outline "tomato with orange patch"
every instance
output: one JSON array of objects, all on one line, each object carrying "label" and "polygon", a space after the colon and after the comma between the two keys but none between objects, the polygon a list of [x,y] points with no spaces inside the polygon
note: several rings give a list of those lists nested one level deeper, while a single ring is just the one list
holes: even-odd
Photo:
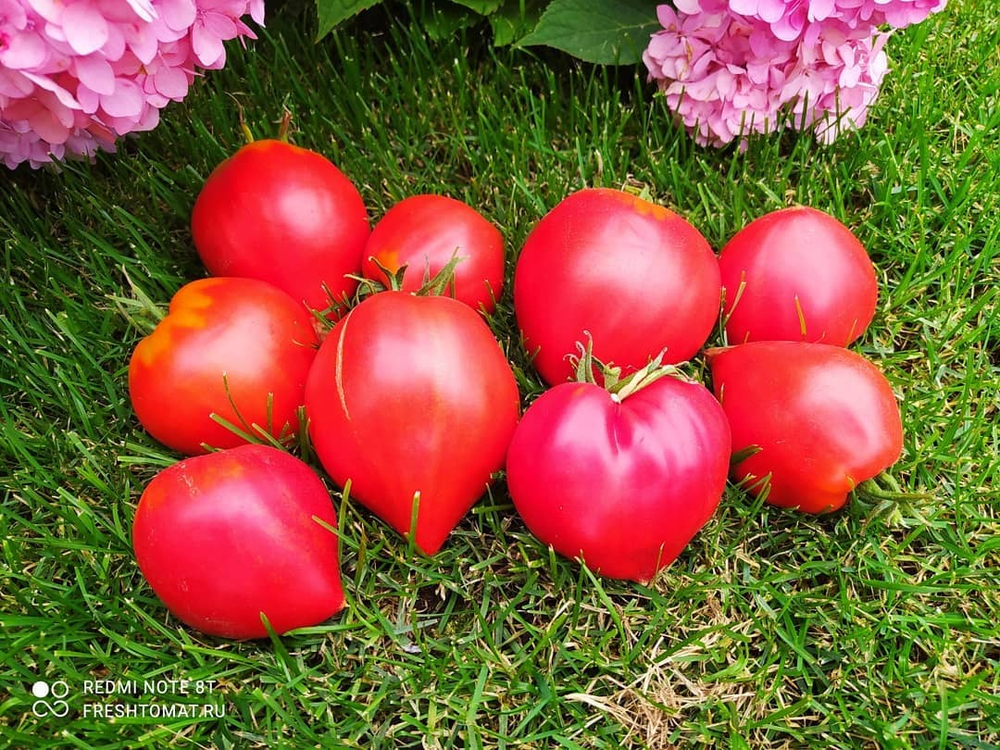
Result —
[{"label": "tomato with orange patch", "polygon": [[197,280],[182,287],[172,298],[167,316],[134,349],[129,368],[129,395],[140,424],[156,439],[182,454],[206,453],[206,446],[225,449],[247,441],[213,418],[213,414],[249,433],[265,432],[279,439],[297,426],[297,410],[303,403],[306,378],[319,346],[312,316],[284,292],[264,282],[251,279],[222,277]]}]

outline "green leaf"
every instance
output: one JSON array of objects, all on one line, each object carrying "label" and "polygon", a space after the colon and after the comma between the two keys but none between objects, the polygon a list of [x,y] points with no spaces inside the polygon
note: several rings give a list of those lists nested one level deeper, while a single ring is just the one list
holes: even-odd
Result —
[{"label": "green leaf", "polygon": [[368,8],[377,4],[382,0],[316,0],[316,5],[318,17],[318,31],[317,38],[321,39],[333,30],[340,23]]},{"label": "green leaf", "polygon": [[638,63],[651,35],[658,27],[654,3],[640,0],[553,0],[542,16],[535,30],[520,41],[519,46],[547,45],[592,63],[625,65]]},{"label": "green leaf", "polygon": [[488,15],[497,11],[503,4],[503,0],[452,0],[457,4],[472,10],[481,15]]},{"label": "green leaf", "polygon": [[488,17],[494,34],[494,46],[506,46],[518,42],[535,29],[541,17],[545,4],[545,0],[507,0],[499,10]]}]

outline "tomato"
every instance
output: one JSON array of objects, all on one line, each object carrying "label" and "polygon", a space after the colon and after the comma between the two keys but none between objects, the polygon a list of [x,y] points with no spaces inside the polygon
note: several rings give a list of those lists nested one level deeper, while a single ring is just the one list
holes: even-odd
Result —
[{"label": "tomato", "polygon": [[537,353],[534,362],[541,376],[551,384],[568,380],[573,370],[566,358],[591,333],[596,358],[626,368],[640,368],[666,347],[666,362],[676,363],[689,359],[706,341],[719,314],[721,285],[717,261],[705,238],[689,223],[669,210],[622,191],[607,189],[583,189],[567,197],[538,222],[526,240],[515,270],[513,307],[529,353]]},{"label": "tomato", "polygon": [[345,606],[340,576],[335,512],[329,495],[318,475],[303,462],[278,449],[261,445],[249,445],[180,461],[156,475],[141,496],[133,524],[133,543],[138,565],[154,592],[180,621],[207,634],[238,639],[267,637],[261,618],[263,612],[277,633],[321,623]]},{"label": "tomato", "polygon": [[370,233],[366,208],[356,186],[335,166],[319,153],[277,140],[260,140],[246,145],[214,169],[195,201],[192,216],[192,238],[203,263],[212,275],[249,277],[270,282],[313,309],[324,310],[330,303],[324,284],[335,298],[354,293],[357,283],[346,275],[360,273],[364,246]]},{"label": "tomato", "polygon": [[438,195],[416,195],[407,198],[393,206],[376,225],[365,248],[364,277],[385,283],[389,282],[380,266],[393,273],[406,265],[401,290],[411,292],[419,290],[426,272],[433,276],[440,272],[456,253],[461,260],[455,268],[454,297],[475,309],[491,313],[502,292],[504,272],[504,252],[503,237],[499,230],[472,207],[456,199]]},{"label": "tomato", "polygon": [[569,382],[553,386],[529,406],[515,432],[506,461],[508,487],[516,509],[531,532],[563,556],[577,558],[600,575],[645,582],[671,563],[715,512],[725,487],[731,448],[729,427],[721,407],[704,385],[663,377],[624,398],[592,383]]},{"label": "tomato", "polygon": [[827,344],[776,341],[751,343],[708,351],[714,390],[731,424],[735,454],[752,449],[760,450],[734,466],[733,479],[748,483],[755,495],[763,489],[758,481],[769,475],[768,503],[820,514],[838,509],[846,503],[849,493],[865,480],[873,478],[893,464],[902,453],[903,436],[900,412],[890,384],[874,364],[850,350]]},{"label": "tomato", "polygon": [[342,488],[350,480],[350,494],[403,535],[410,534],[415,494],[419,493],[416,522],[412,531],[416,545],[427,554],[436,553],[456,524],[486,490],[492,473],[502,468],[506,451],[519,415],[519,396],[516,381],[502,349],[479,314],[457,300],[445,297],[419,297],[400,291],[387,291],[369,297],[338,322],[323,342],[307,382],[306,403],[311,441],[324,467]]},{"label": "tomato", "polygon": [[759,218],[738,232],[721,251],[719,261],[725,293],[725,326],[729,343],[736,344],[751,341],[781,340],[818,342],[845,347],[862,335],[874,316],[877,300],[877,281],[874,268],[864,247],[848,228],[835,218],[813,208],[798,206],[776,211]]},{"label": "tomato", "polygon": [[133,409],[144,428],[165,445],[184,454],[204,453],[203,443],[216,448],[234,447],[246,441],[210,417],[216,414],[247,432],[256,424],[278,438],[289,428],[297,426],[297,409],[303,404],[306,378],[317,351],[317,338],[311,314],[284,292],[264,282],[251,279],[218,277],[198,280],[185,285],[173,296],[167,316],[135,348],[129,366],[129,390]]}]

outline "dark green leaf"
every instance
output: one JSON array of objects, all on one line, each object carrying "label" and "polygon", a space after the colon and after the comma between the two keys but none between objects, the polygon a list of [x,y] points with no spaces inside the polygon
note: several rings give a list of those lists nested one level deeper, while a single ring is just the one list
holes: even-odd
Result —
[{"label": "dark green leaf", "polygon": [[324,37],[340,23],[368,8],[377,4],[382,0],[316,0],[318,20],[318,38]]},{"label": "dark green leaf", "polygon": [[494,33],[494,46],[506,46],[518,42],[534,30],[538,23],[545,5],[545,0],[507,0],[498,11],[490,15],[489,20]]},{"label": "dark green leaf", "polygon": [[652,34],[658,27],[655,3],[638,0],[553,0],[542,16],[535,30],[518,43],[522,46],[544,45],[556,48],[589,62],[604,64],[638,64]]},{"label": "dark green leaf", "polygon": [[497,11],[503,4],[503,0],[452,0],[457,4],[472,10],[481,15],[488,15]]}]

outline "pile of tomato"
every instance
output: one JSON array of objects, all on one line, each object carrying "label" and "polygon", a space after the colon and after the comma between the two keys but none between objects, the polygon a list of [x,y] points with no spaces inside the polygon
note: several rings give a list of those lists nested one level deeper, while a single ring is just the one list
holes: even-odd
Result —
[{"label": "pile of tomato", "polygon": [[[352,182],[323,156],[278,139],[249,143],[215,169],[197,199],[192,214],[193,242],[210,275],[181,287],[157,328],[136,346],[129,368],[130,397],[141,425],[161,443],[189,457],[162,471],[147,486],[137,508],[132,535],[138,564],[155,593],[180,620],[208,634],[252,639],[322,622],[344,607],[333,500],[318,471],[286,450],[295,439],[306,441],[335,486],[431,556],[502,471],[517,513],[540,542],[606,576],[647,582],[676,558],[717,509],[728,479],[774,504],[819,514],[840,508],[854,489],[892,465],[902,452],[902,428],[894,391],[875,365],[848,348],[867,328],[877,308],[877,276],[865,248],[839,220],[809,207],[792,207],[763,216],[739,231],[717,256],[698,230],[674,212],[626,191],[585,188],[566,197],[535,224],[516,258],[512,305],[522,344],[548,388],[523,410],[516,374],[487,322],[503,292],[505,252],[501,231],[468,204],[444,196],[418,195],[401,200],[370,230],[367,208]],[[713,390],[676,368],[702,352],[721,316],[729,345],[706,350]]]}]

